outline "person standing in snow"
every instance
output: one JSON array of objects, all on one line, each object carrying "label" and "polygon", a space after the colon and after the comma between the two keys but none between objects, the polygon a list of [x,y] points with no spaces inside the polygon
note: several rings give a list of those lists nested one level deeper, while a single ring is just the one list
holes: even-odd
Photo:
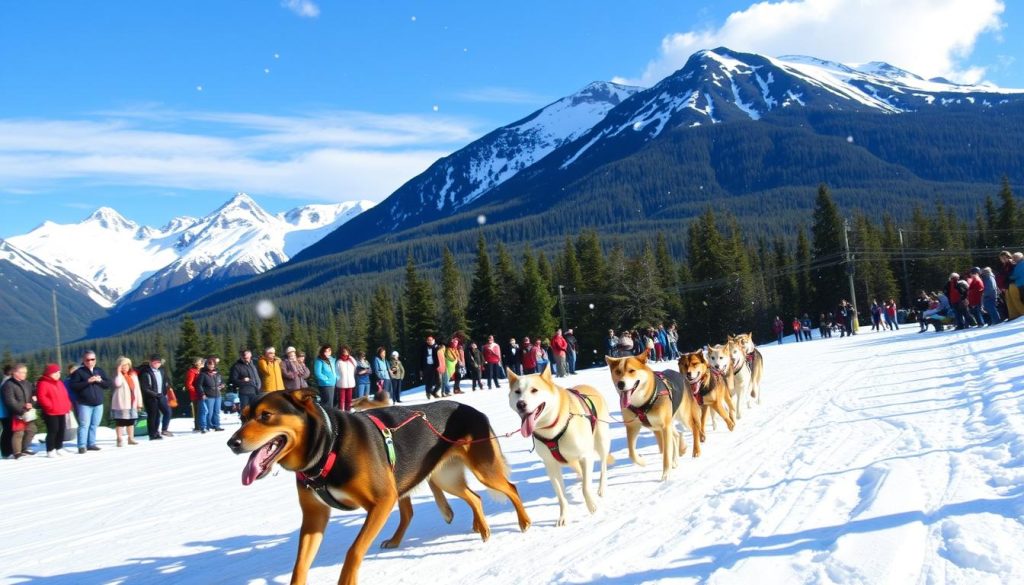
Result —
[{"label": "person standing in snow", "polygon": [[260,357],[257,364],[261,379],[261,392],[269,392],[283,390],[285,389],[282,371],[282,360],[276,356],[276,350],[273,346],[265,348],[263,356]]},{"label": "person standing in snow", "polygon": [[325,344],[320,347],[317,358],[314,361],[314,377],[319,388],[320,403],[326,408],[337,407],[335,392],[335,388],[337,380],[336,361],[332,354],[333,352],[331,345]]},{"label": "person standing in snow", "polygon": [[977,327],[982,327],[986,324],[982,311],[982,302],[985,289],[985,285],[981,277],[981,269],[978,267],[973,267],[967,280],[968,286],[967,298],[968,310],[969,315]]},{"label": "person standing in snow", "polygon": [[[515,373],[521,376],[523,372],[522,365],[522,359],[523,351],[517,342],[516,338],[511,337],[506,351],[503,356],[503,363]],[[481,360],[481,368],[485,367]]]},{"label": "person standing in snow", "polygon": [[140,380],[137,374],[132,368],[132,363],[129,358],[122,356],[115,361],[115,375],[113,381],[113,390],[111,398],[110,418],[114,420],[117,443],[117,447],[123,447],[126,438],[129,445],[138,444],[134,437],[135,424],[139,416],[139,411],[143,403]]},{"label": "person standing in snow", "polygon": [[488,389],[495,388],[500,388],[498,373],[501,361],[501,351],[500,347],[495,341],[493,335],[489,335],[486,343],[482,349],[482,356],[487,369]]},{"label": "person standing in snow", "polygon": [[914,307],[917,312],[920,328],[918,333],[922,333],[928,330],[928,323],[924,313],[931,308],[931,300],[928,294],[923,290],[921,290],[914,302]]},{"label": "person standing in snow", "polygon": [[356,362],[350,354],[350,349],[346,346],[342,346],[339,351],[339,355],[335,361],[336,373],[336,389],[337,399],[340,409],[347,412],[351,412],[352,406],[353,395],[356,385]]},{"label": "person standing in snow", "polygon": [[192,366],[186,371],[184,385],[188,393],[192,408],[192,413],[194,421],[193,433],[198,433],[200,430],[200,422],[205,416],[205,403],[201,394],[196,388],[196,384],[204,362],[203,358],[195,358],[192,363]]},{"label": "person standing in snow", "polygon": [[391,390],[391,381],[386,349],[382,345],[376,349],[376,354],[373,359],[371,365],[376,386],[375,397],[380,398],[386,391],[390,396]]},{"label": "person standing in snow", "polygon": [[78,429],[77,444],[79,454],[83,454],[87,451],[97,451],[101,448],[96,444],[96,432],[103,413],[104,397],[105,390],[112,388],[112,383],[103,370],[96,365],[97,358],[94,351],[89,350],[83,354],[82,363],[70,376],[70,390],[76,398],[76,416],[79,425]]},{"label": "person standing in snow", "polygon": [[784,328],[783,322],[779,316],[776,316],[772,324],[772,330],[777,339],[777,343],[780,345],[783,344]]},{"label": "person standing in snow", "polygon": [[240,353],[239,358],[232,366],[229,371],[229,382],[238,394],[240,411],[254,402],[261,391],[262,381],[258,368],[252,359],[252,351],[244,348]]},{"label": "person standing in snow", "polygon": [[406,373],[404,366],[400,360],[400,356],[398,351],[392,351],[389,362],[389,373],[391,381],[391,390],[392,398],[395,403],[401,403],[400,397],[403,383]]},{"label": "person standing in snow", "polygon": [[282,374],[285,387],[286,390],[295,390],[309,387],[307,380],[310,374],[309,370],[304,361],[299,359],[298,353],[294,347],[288,347],[285,351],[286,358],[282,363]]},{"label": "person standing in snow", "polygon": [[34,455],[35,451],[31,449],[32,442],[35,435],[35,425],[33,421],[24,419],[33,408],[32,400],[33,392],[32,383],[27,380],[27,364],[19,363],[12,368],[11,375],[0,387],[0,397],[3,401],[6,411],[11,418],[11,425],[12,435],[11,442],[13,455],[16,460],[25,456]]},{"label": "person standing in snow", "polygon": [[168,401],[168,391],[172,388],[169,374],[163,364],[161,356],[155,354],[150,357],[150,361],[139,368],[137,372],[146,412],[149,440],[159,440],[173,435],[169,430],[169,425],[172,414]]},{"label": "person standing in snow", "polygon": [[36,393],[47,431],[46,442],[47,456],[52,457],[62,454],[61,450],[63,446],[65,435],[67,416],[71,409],[71,405],[67,389],[61,379],[61,369],[57,364],[51,363],[46,366],[42,375],[37,382]]},{"label": "person standing in snow", "polygon": [[576,370],[578,343],[577,339],[572,328],[569,328],[565,336],[565,339],[567,343],[567,362],[568,372],[571,376],[576,374]]},{"label": "person standing in snow", "polygon": [[991,326],[1000,323],[1002,320],[998,307],[998,288],[996,279],[993,271],[991,267],[984,267],[981,274],[981,278],[985,287],[982,296],[982,305],[987,317],[988,325]]},{"label": "person standing in snow", "polygon": [[[11,423],[12,419],[6,408],[1,394],[0,396],[0,459],[6,459],[13,455]],[[5,364],[3,370],[3,377],[0,381],[0,389],[11,376],[13,365]]]},{"label": "person standing in snow", "polygon": [[566,354],[568,350],[568,344],[563,335],[561,328],[557,328],[551,342],[551,347],[555,361],[556,377],[565,377],[567,374],[567,359]]},{"label": "person standing in snow", "polygon": [[210,357],[205,360],[204,369],[201,371],[197,388],[202,395],[205,402],[206,417],[201,422],[200,432],[204,434],[208,431],[221,431],[225,430],[220,426],[221,398],[221,393],[225,385],[220,374],[217,369],[217,359]]}]

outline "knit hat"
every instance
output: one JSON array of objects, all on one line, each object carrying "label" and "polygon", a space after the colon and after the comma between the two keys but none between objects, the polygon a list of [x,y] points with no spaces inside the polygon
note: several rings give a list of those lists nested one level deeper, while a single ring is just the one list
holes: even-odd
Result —
[{"label": "knit hat", "polygon": [[970,271],[973,274],[980,273],[981,271],[982,270],[978,267],[972,267]]},{"label": "knit hat", "polygon": [[43,376],[49,376],[56,372],[60,372],[61,370],[60,366],[54,363],[46,364],[45,370],[44,368]]},{"label": "knit hat", "polygon": [[392,351],[391,353],[391,357],[396,357],[396,359],[399,355],[398,351]]},{"label": "knit hat", "polygon": [[290,346],[285,349],[285,355],[295,352],[296,350],[294,347]]}]

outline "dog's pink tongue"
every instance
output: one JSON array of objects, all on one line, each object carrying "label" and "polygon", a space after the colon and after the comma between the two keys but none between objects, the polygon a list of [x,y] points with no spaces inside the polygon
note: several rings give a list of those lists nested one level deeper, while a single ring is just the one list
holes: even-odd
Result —
[{"label": "dog's pink tongue", "polygon": [[620,402],[620,408],[624,410],[630,405],[630,400],[633,390],[628,390],[630,391],[619,392]]},{"label": "dog's pink tongue", "polygon": [[523,437],[529,437],[533,434],[538,413],[536,411],[525,416],[522,420],[521,433]]},{"label": "dog's pink tongue", "polygon": [[272,448],[271,442],[253,452],[242,471],[242,484],[247,486],[252,484],[264,470],[264,465]]}]

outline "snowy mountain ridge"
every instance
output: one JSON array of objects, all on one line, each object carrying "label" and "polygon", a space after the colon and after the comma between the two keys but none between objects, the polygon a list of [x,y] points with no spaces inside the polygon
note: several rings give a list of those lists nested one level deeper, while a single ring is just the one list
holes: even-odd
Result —
[{"label": "snowy mountain ridge", "polygon": [[47,221],[29,233],[8,238],[0,257],[26,270],[75,283],[76,288],[87,289],[90,297],[103,307],[139,299],[190,283],[194,280],[244,276],[269,270],[373,205],[367,200],[302,206],[276,215],[267,212],[245,193],[238,193],[218,209],[203,218],[184,216],[173,218],[161,228],[141,226],[108,207],[100,207],[78,224],[59,224]]}]

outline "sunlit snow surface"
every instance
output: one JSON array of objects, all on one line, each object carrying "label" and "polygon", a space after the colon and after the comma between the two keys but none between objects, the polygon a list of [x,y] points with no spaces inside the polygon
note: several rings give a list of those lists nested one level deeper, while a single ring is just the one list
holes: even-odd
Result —
[{"label": "sunlit snow surface", "polygon": [[[401,549],[384,551],[376,547],[397,526],[394,512],[362,564],[361,583],[420,585],[432,574],[452,583],[611,584],[658,583],[914,583],[1024,583],[1024,411],[1024,355],[1019,351],[1023,322],[976,331],[916,334],[916,324],[894,333],[863,333],[853,338],[762,346],[766,364],[763,405],[746,409],[735,431],[709,430],[701,459],[683,457],[668,482],[663,483],[654,438],[646,430],[639,441],[646,468],[628,462],[622,425],[611,425],[615,463],[610,469],[607,492],[594,516],[586,512],[575,476],[567,475],[571,507],[568,525],[557,529],[558,506],[543,468],[529,441],[517,435],[499,440],[534,527],[520,534],[510,504],[483,498],[492,536],[485,544],[472,531],[467,505],[453,499],[454,522],[446,526],[427,492],[414,496],[415,515]],[[0,548],[0,582],[69,585],[119,582],[149,584],[286,583],[294,560],[300,518],[293,474],[284,471],[244,488],[239,480],[246,457],[232,455],[224,443],[239,423],[229,416],[225,432],[192,436],[190,420],[174,420],[177,437],[116,449],[111,430],[101,432],[100,452],[48,460],[40,455],[21,461],[0,461],[0,514],[5,519],[4,546]],[[345,552],[363,523],[363,512],[333,513],[309,583],[335,584]],[[455,399],[485,411],[499,435],[520,428],[504,389],[460,394]],[[588,383],[600,389],[619,416],[606,368],[595,368],[566,379],[565,385]],[[410,408],[422,401],[421,390],[406,394]]]}]

